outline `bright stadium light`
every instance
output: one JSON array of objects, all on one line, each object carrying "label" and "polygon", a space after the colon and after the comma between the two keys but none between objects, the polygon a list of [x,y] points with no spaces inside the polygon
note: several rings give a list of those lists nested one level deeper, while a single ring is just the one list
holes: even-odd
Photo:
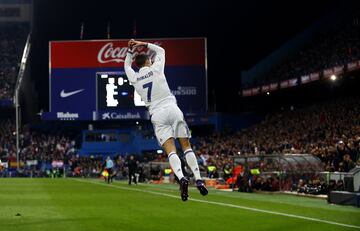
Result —
[{"label": "bright stadium light", "polygon": [[333,74],[333,76],[332,74],[330,78],[333,82],[334,81],[337,79],[337,76]]}]

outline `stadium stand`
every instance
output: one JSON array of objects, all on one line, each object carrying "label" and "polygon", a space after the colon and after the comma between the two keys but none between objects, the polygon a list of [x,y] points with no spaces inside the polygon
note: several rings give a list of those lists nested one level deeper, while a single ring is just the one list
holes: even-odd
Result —
[{"label": "stadium stand", "polygon": [[[347,98],[328,102],[320,105],[314,105],[301,108],[293,108],[286,111],[281,111],[267,115],[264,121],[254,126],[235,133],[214,133],[208,136],[197,137],[196,151],[199,156],[199,162],[203,172],[207,172],[210,178],[217,178],[222,172],[225,179],[230,178],[233,165],[233,157],[240,155],[253,155],[299,153],[314,154],[324,163],[324,171],[336,171],[347,172],[357,164],[360,165],[360,126],[359,121],[360,109],[357,105],[359,98]],[[72,176],[99,176],[103,160],[103,156],[78,156],[74,139],[62,134],[47,134],[30,129],[25,126],[22,131],[21,138],[21,148],[20,159],[23,164],[36,160],[35,164],[27,167],[22,174],[26,175],[33,174],[39,176],[48,176],[51,169],[59,169],[53,165],[58,161],[65,165],[69,171],[68,174]],[[0,138],[0,158],[3,162],[16,163],[15,148],[14,123],[10,120],[1,121]],[[278,189],[276,178],[269,179],[260,177],[252,187],[265,190],[274,190]],[[124,157],[116,156],[116,161],[120,172],[125,172]],[[156,158],[157,162],[166,161],[166,156],[158,154]],[[209,172],[209,166],[215,166],[215,172]],[[261,171],[272,167],[263,165]]]},{"label": "stadium stand", "polygon": [[[16,172],[16,145],[15,126],[14,121],[9,119],[0,121],[0,160],[4,163],[8,163],[8,168],[4,169],[0,169],[0,176],[33,176],[37,177],[60,176],[64,174],[64,168],[67,176],[71,176],[98,177],[101,173],[104,155],[90,155],[80,156],[76,147],[76,140],[63,132],[48,133],[23,126],[20,137],[20,160],[22,171]],[[119,173],[125,172],[125,158],[119,155],[114,157]]]},{"label": "stadium stand", "polygon": [[19,65],[27,34],[29,29],[27,24],[23,23],[2,23],[0,26],[0,90],[0,100],[10,100],[13,96]]},{"label": "stadium stand", "polygon": [[251,85],[243,86],[246,88],[258,86],[265,84],[273,83],[288,79],[297,78],[312,73],[321,71],[327,68],[331,68],[337,66],[344,65],[350,62],[360,60],[360,34],[359,30],[360,24],[359,17],[360,13],[356,12],[351,15],[346,17],[339,21],[328,30],[317,36],[315,39],[310,41],[307,46],[297,52],[297,54],[293,57],[288,57],[278,64],[261,77],[253,81]]},{"label": "stadium stand", "polygon": [[267,115],[265,120],[255,126],[245,129],[234,134],[219,134],[215,133],[210,136],[199,138],[198,147],[198,152],[202,161],[205,165],[215,165],[217,169],[222,169],[227,165],[232,163],[232,157],[239,154],[244,155],[274,154],[297,153],[307,153],[312,154],[318,157],[324,162],[326,171],[349,171],[356,160],[360,165],[360,148],[359,144],[360,140],[360,135],[359,131],[360,127],[360,109],[358,105],[359,98],[347,98],[328,102],[320,105],[314,105],[298,109],[293,108],[286,111],[281,111]]}]

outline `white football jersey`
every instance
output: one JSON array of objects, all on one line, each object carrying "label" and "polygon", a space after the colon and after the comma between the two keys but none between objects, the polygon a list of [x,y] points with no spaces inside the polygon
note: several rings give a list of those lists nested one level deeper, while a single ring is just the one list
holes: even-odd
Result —
[{"label": "white football jersey", "polygon": [[153,63],[150,67],[143,67],[137,72],[134,71],[131,66],[132,62],[132,51],[129,50],[125,59],[124,68],[127,76],[132,85],[134,86],[136,91],[140,96],[145,103],[149,110],[152,115],[155,109],[171,104],[176,104],[176,100],[174,96],[171,92],[165,77],[164,71],[165,63],[165,50],[159,46],[149,43],[148,44],[148,48],[156,53],[155,59]]}]

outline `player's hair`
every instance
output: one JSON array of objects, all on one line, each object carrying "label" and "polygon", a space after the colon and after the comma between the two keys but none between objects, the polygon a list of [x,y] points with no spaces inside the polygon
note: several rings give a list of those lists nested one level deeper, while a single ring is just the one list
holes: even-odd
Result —
[{"label": "player's hair", "polygon": [[145,54],[138,54],[135,58],[135,63],[138,68],[140,68],[144,66],[146,62],[147,59],[148,61],[149,57],[149,56]]}]

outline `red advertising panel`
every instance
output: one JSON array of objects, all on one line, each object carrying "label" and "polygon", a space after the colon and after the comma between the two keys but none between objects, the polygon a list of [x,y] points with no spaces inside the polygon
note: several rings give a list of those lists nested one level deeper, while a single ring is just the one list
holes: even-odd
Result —
[{"label": "red advertising panel", "polygon": [[[51,68],[76,68],[99,67],[122,67],[127,53],[127,44],[128,40],[100,40],[98,41],[58,41],[60,42],[54,41],[50,43],[50,58]],[[154,43],[162,47],[166,50],[166,64],[171,66],[182,65],[204,65],[205,55],[205,47],[203,38],[197,38],[193,39],[164,39],[142,40],[142,41]],[[151,51],[150,51],[141,47],[135,51],[134,56],[138,53],[144,53],[152,55]]]}]

